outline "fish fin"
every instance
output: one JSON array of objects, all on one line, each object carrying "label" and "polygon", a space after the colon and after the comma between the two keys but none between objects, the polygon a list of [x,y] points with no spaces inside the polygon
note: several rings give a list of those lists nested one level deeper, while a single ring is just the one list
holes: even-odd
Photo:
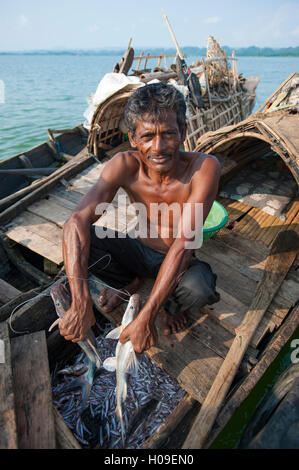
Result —
[{"label": "fish fin", "polygon": [[87,337],[87,341],[94,352],[96,359],[96,364],[95,364],[97,368],[101,367],[102,361],[97,350],[97,347],[96,342],[93,341],[91,335],[90,337],[90,333]]},{"label": "fish fin", "polygon": [[136,377],[138,374],[138,362],[137,357],[135,352],[132,347],[132,350],[130,354],[130,360],[128,366],[127,373],[132,375]]},{"label": "fish fin", "polygon": [[125,381],[124,383],[122,397],[122,401],[123,403],[126,399],[127,395],[127,382]]},{"label": "fish fin", "polygon": [[59,318],[55,320],[49,328],[48,331],[50,332],[55,326],[59,324],[60,318]]},{"label": "fish fin", "polygon": [[122,329],[121,324],[120,326],[110,331],[105,337],[107,340],[107,338],[110,339],[119,339],[120,335],[122,331]]},{"label": "fish fin", "polygon": [[103,367],[106,368],[104,369],[110,372],[114,372],[116,369],[117,358],[115,357],[108,357],[110,358],[106,358],[103,363]]}]

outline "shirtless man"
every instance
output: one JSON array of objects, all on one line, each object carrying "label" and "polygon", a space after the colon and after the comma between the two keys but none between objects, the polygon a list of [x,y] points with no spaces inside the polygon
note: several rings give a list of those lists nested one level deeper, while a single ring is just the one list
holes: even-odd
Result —
[{"label": "shirtless man", "polygon": [[[101,215],[96,213],[98,204],[106,202],[110,203],[120,187],[124,188],[131,201],[145,204],[148,220],[151,220],[151,204],[164,202],[168,205],[176,202],[183,208],[183,203],[189,203],[191,208],[187,215],[183,214],[189,227],[195,228],[195,203],[202,203],[204,222],[217,195],[220,172],[220,165],[215,157],[199,153],[184,152],[180,150],[186,134],[186,108],[183,96],[173,86],[157,83],[138,88],[128,101],[125,116],[131,146],[137,150],[118,153],[107,163],[98,181],[82,200],[64,226],[63,245],[63,254],[72,296],[72,304],[59,325],[61,334],[68,340],[75,342],[83,339],[95,321],[88,285],[88,266],[105,254],[110,253],[110,262],[102,259],[98,276],[109,285],[131,294],[136,291],[143,277],[152,277],[156,279],[150,295],[137,317],[122,333],[119,341],[124,342],[130,339],[136,352],[140,353],[154,345],[157,338],[155,323],[159,310],[163,306],[163,334],[168,335],[183,327],[186,322],[186,312],[193,304],[199,307],[219,301],[219,295],[215,289],[216,278],[209,265],[195,258],[193,249],[186,247],[189,240],[182,229],[181,236],[175,236],[174,220],[170,218],[170,228],[168,237],[163,237],[159,221],[157,229],[158,235],[155,239],[148,236],[137,239],[129,238],[98,238],[92,225]],[[102,309],[108,312],[121,302],[118,291],[107,287],[100,299]]]}]

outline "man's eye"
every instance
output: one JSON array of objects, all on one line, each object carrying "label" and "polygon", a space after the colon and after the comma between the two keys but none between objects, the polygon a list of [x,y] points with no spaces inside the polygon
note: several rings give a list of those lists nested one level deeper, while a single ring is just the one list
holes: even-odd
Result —
[{"label": "man's eye", "polygon": [[144,140],[150,140],[154,137],[153,136],[152,134],[147,134],[149,135],[145,135],[141,138]]}]

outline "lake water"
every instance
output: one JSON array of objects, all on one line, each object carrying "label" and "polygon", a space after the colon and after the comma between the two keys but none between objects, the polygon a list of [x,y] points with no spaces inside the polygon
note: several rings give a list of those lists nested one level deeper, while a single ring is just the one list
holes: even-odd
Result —
[{"label": "lake water", "polygon": [[[43,56],[33,55],[0,55],[0,80],[5,84],[5,102],[0,98],[0,160],[29,149],[48,139],[47,128],[60,129],[73,127],[85,121],[83,115],[87,105],[87,97],[96,90],[98,83],[105,73],[111,72],[115,63],[119,60],[120,56],[48,55]],[[261,79],[257,89],[257,97],[254,111],[258,108],[292,72],[299,70],[299,57],[239,57],[237,62],[238,70],[245,77],[258,75]],[[188,63],[196,61],[199,57],[188,57]]]}]

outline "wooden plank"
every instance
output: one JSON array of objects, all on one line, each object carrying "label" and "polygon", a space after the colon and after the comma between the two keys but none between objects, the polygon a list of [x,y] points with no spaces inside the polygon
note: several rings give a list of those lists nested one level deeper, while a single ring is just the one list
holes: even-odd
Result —
[{"label": "wooden plank", "polygon": [[231,199],[219,197],[218,195],[217,200],[217,201],[221,203],[226,209],[228,213],[229,217],[229,223],[233,223],[234,222],[242,216],[248,213],[252,208],[252,207],[239,201],[235,201]]},{"label": "wooden plank", "polygon": [[17,289],[13,286],[7,282],[2,279],[0,279],[0,301],[4,304],[5,304],[10,301],[16,297],[20,295],[21,291]]},{"label": "wooden plank", "polygon": [[25,335],[12,339],[11,343],[12,351],[12,357],[15,391],[15,401],[19,443],[19,448],[26,449],[52,449],[56,448],[55,435],[55,429],[50,378],[45,331],[41,331],[29,335]]},{"label": "wooden plank", "polygon": [[25,210],[25,211],[14,219],[12,224],[9,225],[10,229],[7,235],[8,237],[11,230],[16,229],[23,228],[47,240],[51,243],[60,247],[62,240],[62,230],[56,224],[41,216],[37,216],[33,212]]},{"label": "wooden plank", "polygon": [[218,240],[222,242],[231,247],[242,254],[250,257],[258,262],[262,261],[266,258],[269,253],[269,248],[263,244],[259,243],[255,241],[248,242],[248,239],[244,237],[233,229],[234,230],[230,230],[224,227],[213,237],[213,240]]},{"label": "wooden plank", "polygon": [[43,199],[31,205],[26,210],[31,213],[39,216],[57,225],[62,228],[64,224],[70,216],[72,212],[72,210],[66,208],[61,205],[57,202],[50,199]]},{"label": "wooden plank", "polygon": [[242,323],[238,329],[237,334],[228,353],[206,398],[184,444],[183,448],[202,448],[213,425],[219,411],[252,337],[265,312],[295,259],[298,251],[298,239],[292,231],[280,232],[273,245],[265,267],[264,274],[258,286],[255,297]]},{"label": "wooden plank", "polygon": [[0,430],[1,428],[0,437],[0,449],[14,449],[18,448],[16,419],[14,403],[13,380],[11,361],[11,344],[10,346],[8,327],[3,321],[0,325]]},{"label": "wooden plank", "polygon": [[[58,187],[51,191],[49,199],[52,199],[54,196],[56,199],[56,196],[62,199],[63,203],[60,204],[72,210],[80,203],[83,197],[82,194],[81,194],[70,188],[70,189],[61,188]],[[66,202],[69,202],[73,204],[72,208],[67,206],[69,205],[66,205]]]},{"label": "wooden plank", "polygon": [[[205,241],[198,253],[199,258],[204,252],[204,254],[229,266],[233,266],[235,270],[236,270],[254,281],[258,281],[261,279],[262,273],[265,267],[266,258],[257,263],[249,254],[244,255],[230,246],[217,239],[211,239],[206,241]],[[289,279],[284,281],[277,293],[286,300],[294,303],[298,300],[299,284],[299,275],[294,275]]]},{"label": "wooden plank", "polygon": [[7,232],[6,236],[12,240],[28,248],[34,252],[42,256],[59,265],[63,262],[62,251],[62,247],[58,245],[51,242],[28,229],[21,226],[16,226]]}]

